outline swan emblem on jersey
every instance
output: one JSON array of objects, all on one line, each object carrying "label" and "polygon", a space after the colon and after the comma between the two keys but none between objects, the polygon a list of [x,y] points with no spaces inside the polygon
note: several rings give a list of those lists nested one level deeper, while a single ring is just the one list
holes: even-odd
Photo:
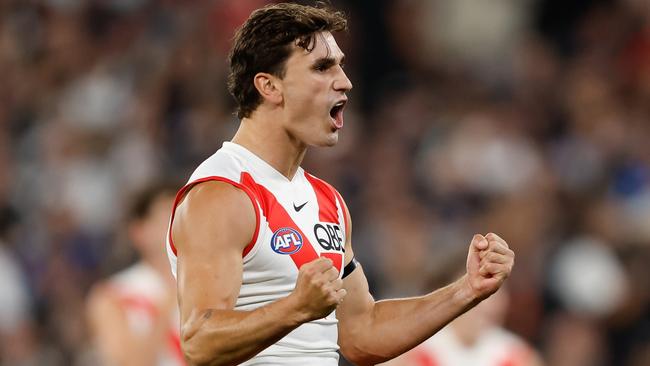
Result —
[{"label": "swan emblem on jersey", "polygon": [[303,239],[301,234],[296,230],[292,228],[285,227],[275,231],[271,239],[271,248],[277,253],[287,255],[293,254],[299,251],[303,244]]}]

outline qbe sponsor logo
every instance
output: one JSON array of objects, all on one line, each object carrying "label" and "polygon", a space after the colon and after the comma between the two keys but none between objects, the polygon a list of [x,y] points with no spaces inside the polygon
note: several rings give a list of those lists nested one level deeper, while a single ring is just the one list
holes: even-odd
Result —
[{"label": "qbe sponsor logo", "polygon": [[288,255],[293,254],[299,251],[303,244],[303,239],[300,233],[296,230],[292,228],[282,228],[275,231],[271,239],[271,247],[276,253]]},{"label": "qbe sponsor logo", "polygon": [[345,251],[344,246],[343,237],[341,228],[338,224],[326,223],[319,223],[314,226],[314,234],[316,238],[319,245],[325,250]]}]

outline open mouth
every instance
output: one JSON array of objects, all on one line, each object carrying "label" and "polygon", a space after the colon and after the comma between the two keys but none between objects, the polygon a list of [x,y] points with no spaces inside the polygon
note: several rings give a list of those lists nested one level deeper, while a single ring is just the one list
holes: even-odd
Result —
[{"label": "open mouth", "polygon": [[342,100],[338,102],[330,109],[330,115],[334,122],[335,127],[338,129],[342,128],[344,123],[343,120],[343,110],[347,101],[346,100]]}]

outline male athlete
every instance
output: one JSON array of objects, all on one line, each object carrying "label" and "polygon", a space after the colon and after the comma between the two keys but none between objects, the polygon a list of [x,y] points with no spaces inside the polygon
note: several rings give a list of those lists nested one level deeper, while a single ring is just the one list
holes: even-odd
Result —
[{"label": "male athlete", "polygon": [[127,231],[129,239],[139,253],[141,260],[93,287],[87,303],[88,320],[94,344],[102,365],[140,366],[145,365],[172,366],[183,366],[185,362],[180,346],[176,287],[172,276],[170,275],[166,256],[160,249],[160,243],[164,238],[175,191],[171,185],[162,184],[149,187],[138,194],[133,201],[128,220]]},{"label": "male athlete", "polygon": [[178,193],[170,224],[168,252],[178,282],[182,347],[186,358],[192,365],[338,365],[338,349],[354,364],[370,365],[390,359],[412,348],[432,335],[453,319],[496,291],[511,271],[514,255],[505,242],[495,234],[475,235],[469,247],[466,275],[448,286],[422,297],[374,302],[362,269],[355,260],[351,240],[351,221],[344,201],[334,188],[303,170],[300,165],[308,146],[332,146],[337,142],[339,130],[344,126],[343,109],[347,101],[346,94],[353,86],[342,69],[344,56],[330,33],[346,29],[346,20],[340,13],[329,10],[292,4],[276,4],[256,10],[236,33],[230,57],[230,90],[237,102],[241,125],[234,138],[199,166],[183,189]]}]

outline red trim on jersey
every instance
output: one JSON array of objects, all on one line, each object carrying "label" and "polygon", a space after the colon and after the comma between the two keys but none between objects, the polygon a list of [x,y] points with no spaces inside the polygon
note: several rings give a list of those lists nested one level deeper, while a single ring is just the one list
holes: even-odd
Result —
[{"label": "red trim on jersey", "polygon": [[[123,306],[138,309],[144,311],[151,319],[159,317],[159,309],[148,299],[142,297],[130,296],[122,296],[118,294],[120,302]],[[172,353],[179,363],[179,365],[185,365],[185,359],[181,347],[180,335],[175,330],[170,328],[167,335],[168,341],[168,348],[171,354]]]},{"label": "red trim on jersey", "polygon": [[[249,173],[242,172],[242,183],[258,194],[260,200],[263,213],[266,218],[270,229],[274,232],[283,228],[292,228],[299,232],[303,240],[302,245],[299,251],[289,255],[298,269],[305,264],[319,258],[318,254],[310,242],[308,238],[300,228],[293,220],[281,204],[277,200],[273,193],[260,184],[257,184]],[[337,269],[341,271],[341,262],[340,260]]]},{"label": "red trim on jersey", "polygon": [[529,357],[531,357],[531,352],[527,347],[523,346],[518,346],[512,348],[508,353],[507,357],[498,364],[500,366],[513,366],[522,365],[530,362],[526,362]]},{"label": "red trim on jersey", "polygon": [[433,355],[423,349],[416,348],[413,352],[413,360],[417,366],[438,366],[438,362],[435,359]]},{"label": "red trim on jersey", "polygon": [[177,250],[173,243],[172,234],[173,221],[175,216],[175,212],[178,204],[185,194],[191,188],[198,184],[209,181],[218,181],[230,184],[246,193],[253,205],[256,218],[256,224],[254,232],[250,242],[243,250],[242,257],[245,257],[254,245],[259,232],[260,220],[259,210],[257,209],[256,198],[252,191],[246,186],[242,184],[220,176],[211,176],[202,178],[189,183],[180,189],[176,196],[172,211],[169,228],[169,243],[173,253],[177,256]]},{"label": "red trim on jersey", "polygon": [[[345,234],[347,238],[347,214],[341,197],[337,190],[335,189],[329,184],[305,172],[305,176],[312,186],[316,194],[319,207],[319,221],[333,223],[339,223],[338,211],[336,202],[338,201],[339,205],[343,214],[343,226],[346,230]],[[333,261],[335,266],[340,270],[343,268],[343,255],[340,253],[324,253],[320,255],[329,258]]]},{"label": "red trim on jersey", "polygon": [[[347,238],[347,213],[341,197],[337,190],[335,189],[329,184],[305,172],[305,176],[312,186],[316,194],[319,207],[319,220],[323,222],[335,223],[339,223],[338,211],[336,202],[338,201],[339,205],[343,214],[343,226],[346,230],[345,234]],[[343,255],[340,253],[324,253],[320,255],[331,259],[339,270],[343,267]]]},{"label": "red trim on jersey", "polygon": [[341,253],[335,252],[324,252],[326,253],[321,253],[321,257],[329,258],[333,263],[334,267],[340,272],[342,267],[343,257]]},{"label": "red trim on jersey", "polygon": [[118,294],[120,303],[125,307],[133,308],[141,310],[145,312],[149,317],[154,318],[158,316],[159,312],[157,307],[149,300],[145,298],[133,296],[124,296]]},{"label": "red trim on jersey", "polygon": [[333,189],[336,196],[336,198],[343,213],[344,225],[346,232],[346,237],[347,237],[349,233],[348,232],[349,228],[348,227],[348,217],[349,213],[342,197],[339,192],[335,189]]},{"label": "red trim on jersey", "polygon": [[330,223],[339,223],[338,216],[338,212],[336,204],[335,190],[329,184],[305,172],[305,176],[312,186],[317,198],[319,209],[319,221]]},{"label": "red trim on jersey", "polygon": [[186,365],[185,358],[182,350],[181,345],[180,335],[176,332],[170,331],[168,335],[168,340],[169,346],[172,352],[180,365]]}]

